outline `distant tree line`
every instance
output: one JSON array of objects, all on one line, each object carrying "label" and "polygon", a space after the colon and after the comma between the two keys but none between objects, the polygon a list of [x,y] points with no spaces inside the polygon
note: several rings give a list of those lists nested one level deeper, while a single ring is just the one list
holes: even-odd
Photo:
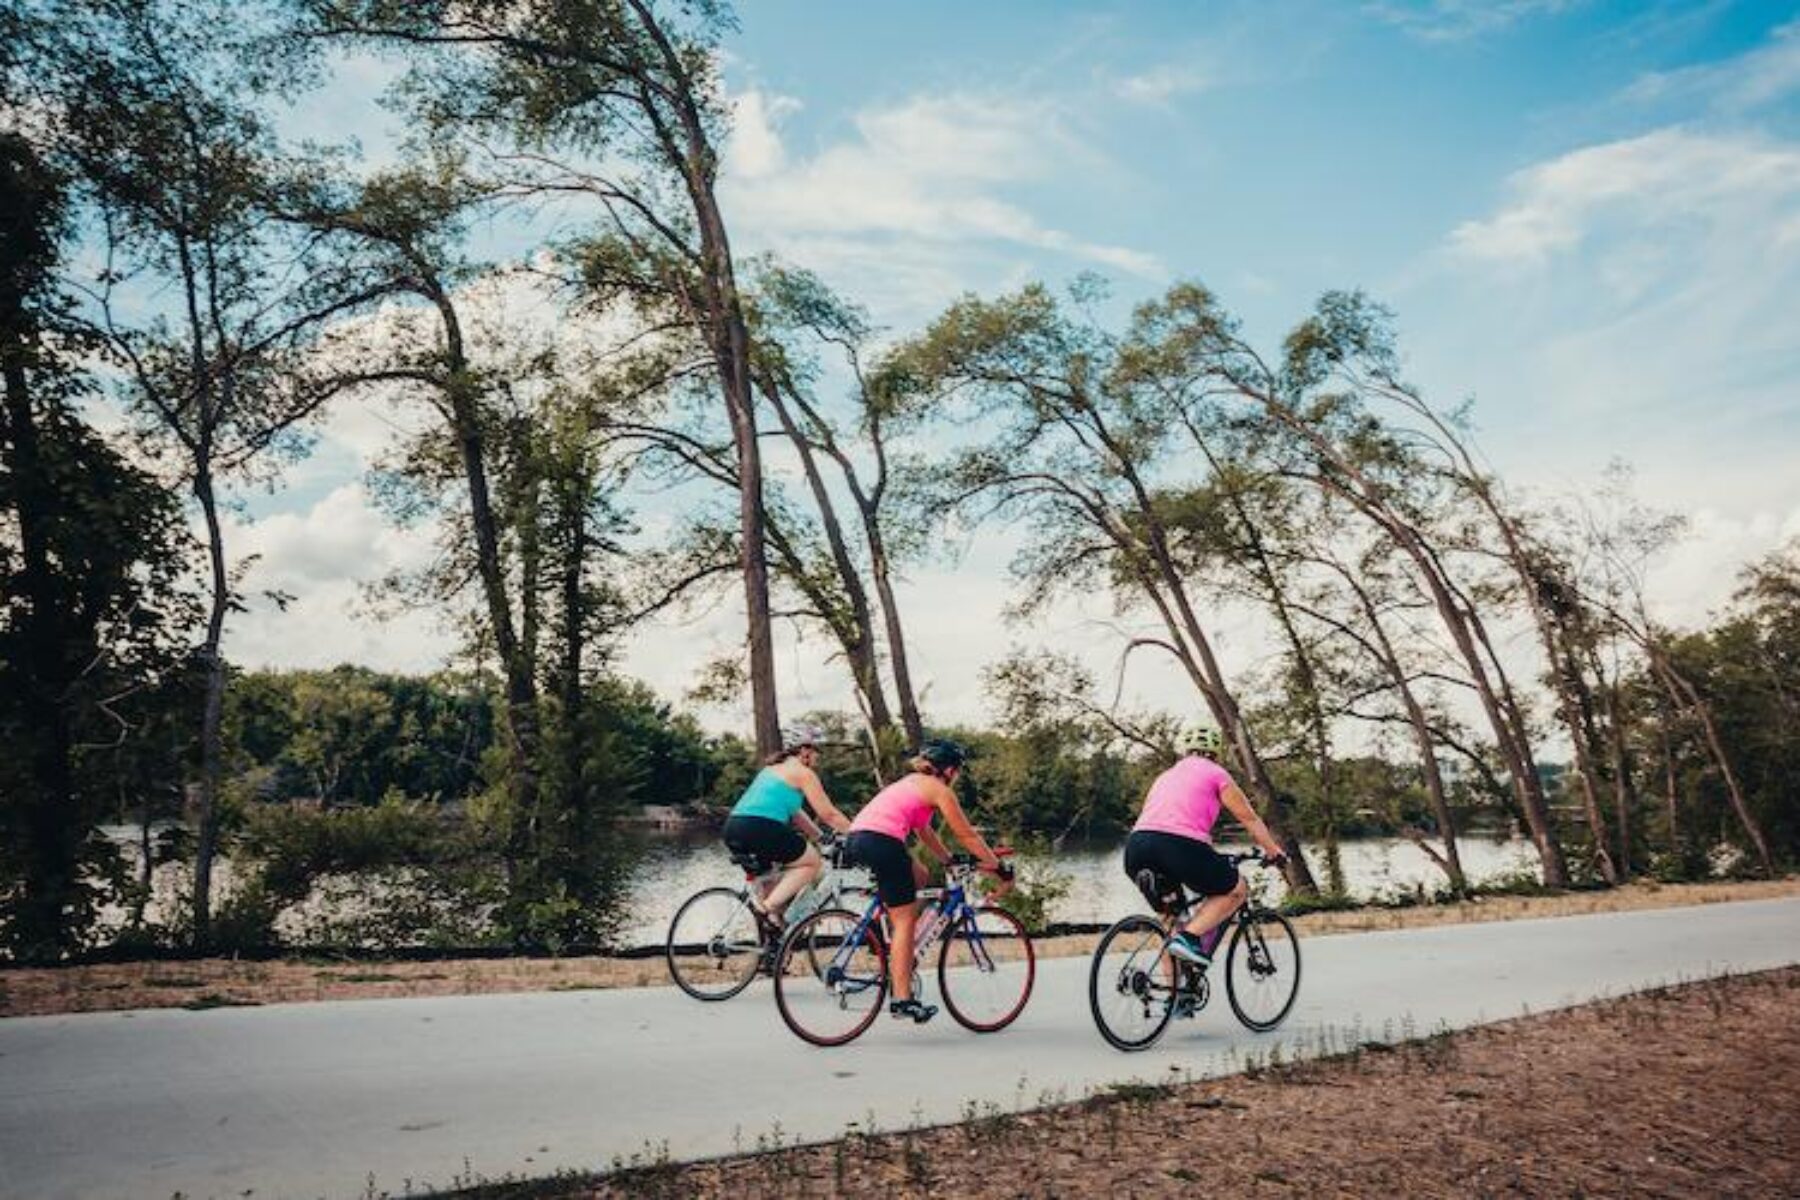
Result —
[{"label": "distant tree line", "polygon": [[[942,546],[1002,525],[1023,531],[1015,612],[1026,619],[1069,597],[1102,596],[1119,616],[1112,677],[1039,646],[989,665],[993,729],[964,732],[985,753],[965,786],[986,820],[1055,837],[1122,827],[1182,725],[1203,719],[1226,733],[1229,764],[1289,848],[1318,847],[1323,881],[1297,852],[1286,869],[1294,893],[1343,892],[1340,839],[1371,828],[1403,832],[1465,891],[1458,836],[1495,815],[1531,839],[1547,886],[1705,871],[1721,847],[1764,873],[1795,860],[1796,549],[1749,567],[1734,606],[1701,631],[1658,621],[1644,579],[1680,523],[1635,504],[1619,479],[1578,498],[1525,497],[1487,466],[1467,408],[1438,408],[1402,375],[1393,315],[1355,290],[1325,294],[1277,347],[1252,346],[1216,295],[1185,281],[1123,313],[1098,279],[957,300],[923,329],[895,335],[800,265],[737,254],[717,188],[732,112],[720,71],[735,18],[722,3],[518,0],[471,6],[372,0],[0,0],[0,732],[0,940],[14,959],[58,960],[119,925],[199,950],[262,938],[323,879],[395,870],[382,895],[418,901],[383,937],[416,937],[455,910],[480,913],[480,937],[526,947],[602,938],[620,875],[616,816],[646,801],[727,800],[779,741],[773,627],[787,621],[840,664],[855,710],[834,717],[833,785],[858,798],[892,777],[929,718],[916,664],[934,632],[906,619],[899,582]],[[405,418],[366,484],[393,522],[437,539],[428,565],[378,581],[367,599],[386,619],[446,621],[462,635],[454,672],[414,679],[357,670],[258,674],[232,666],[231,620],[248,606],[306,599],[260,591],[227,517],[249,487],[276,487],[331,411],[382,404]],[[714,740],[614,670],[621,640],[670,609],[726,599],[744,610],[743,643],[702,670],[690,699],[750,703],[748,737]],[[390,97],[412,132],[391,166],[281,137],[279,115],[349,54],[380,56],[405,68]],[[1116,698],[1144,655],[1163,658],[1191,692],[1179,713],[1128,712]],[[557,236],[515,257],[484,256],[472,231],[522,208],[556,213]],[[147,912],[158,861],[183,873],[183,914],[152,935]],[[99,827],[128,817],[138,831],[137,871]],[[1247,613],[1265,644],[1226,651],[1223,622]],[[223,898],[213,884],[222,851],[241,874]]]}]

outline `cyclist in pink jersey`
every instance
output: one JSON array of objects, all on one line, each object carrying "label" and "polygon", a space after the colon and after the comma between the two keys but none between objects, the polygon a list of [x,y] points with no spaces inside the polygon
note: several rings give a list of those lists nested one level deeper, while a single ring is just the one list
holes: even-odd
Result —
[{"label": "cyclist in pink jersey", "polygon": [[958,743],[945,739],[928,740],[910,765],[912,772],[884,788],[853,818],[846,844],[851,860],[869,868],[875,876],[878,894],[893,926],[888,968],[892,982],[890,1015],[924,1023],[936,1015],[936,1006],[920,1004],[913,992],[913,947],[918,910],[917,889],[927,881],[927,872],[909,856],[905,842],[912,833],[940,861],[949,862],[950,854],[930,824],[940,812],[959,842],[978,858],[983,868],[1005,876],[1000,859],[969,822],[951,785],[960,773],[967,753]]},{"label": "cyclist in pink jersey", "polygon": [[1283,851],[1226,770],[1216,761],[1222,752],[1222,739],[1215,729],[1197,729],[1184,739],[1182,757],[1154,781],[1125,847],[1124,871],[1135,880],[1140,871],[1148,869],[1207,897],[1170,944],[1169,954],[1201,966],[1210,965],[1210,952],[1202,937],[1227,919],[1247,897],[1248,891],[1236,868],[1211,846],[1212,830],[1222,809],[1229,812],[1262,848],[1272,865],[1286,860]]}]

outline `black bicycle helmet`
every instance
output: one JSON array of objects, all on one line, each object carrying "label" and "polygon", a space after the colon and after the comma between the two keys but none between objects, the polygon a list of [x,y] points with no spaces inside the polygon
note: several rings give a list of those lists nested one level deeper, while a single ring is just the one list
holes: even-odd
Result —
[{"label": "black bicycle helmet", "polygon": [[963,767],[969,756],[966,748],[956,741],[946,738],[932,738],[926,740],[919,750],[918,756],[940,771]]}]

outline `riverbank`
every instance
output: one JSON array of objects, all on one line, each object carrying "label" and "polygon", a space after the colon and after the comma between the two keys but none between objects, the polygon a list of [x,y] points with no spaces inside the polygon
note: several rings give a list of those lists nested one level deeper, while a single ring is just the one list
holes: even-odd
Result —
[{"label": "riverbank", "polygon": [[653,1163],[610,1176],[477,1186],[454,1194],[457,1200],[596,1200],[601,1197],[932,1196],[992,1197],[1151,1194],[1186,1185],[1215,1194],[1270,1196],[1793,1196],[1800,1190],[1800,1047],[1800,968],[1722,978],[1408,1042],[1361,1042],[1324,1059],[1254,1064],[1240,1076],[1184,1084],[1123,1086],[1084,1100],[1030,1112],[971,1111],[961,1123],[685,1165]]},{"label": "riverbank", "polygon": [[[211,959],[0,969],[0,1017],[154,1008],[209,1008],[235,1005],[650,986],[669,982],[660,957],[623,958],[595,957],[446,959],[437,961],[336,961],[313,959],[258,961]],[[1307,914],[1295,919],[1303,936],[1674,907],[1800,895],[1800,877],[1776,880],[1664,885],[1643,881],[1612,890],[1532,896],[1489,896],[1459,903],[1405,908],[1368,908]],[[1097,935],[1077,934],[1036,941],[1040,958],[1091,953]]]}]

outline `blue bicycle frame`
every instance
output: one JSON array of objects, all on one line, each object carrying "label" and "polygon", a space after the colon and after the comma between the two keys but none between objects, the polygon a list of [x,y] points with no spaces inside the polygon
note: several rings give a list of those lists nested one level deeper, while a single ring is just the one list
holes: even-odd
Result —
[{"label": "blue bicycle frame", "polygon": [[[923,933],[915,938],[914,953],[915,970],[924,953],[944,931],[961,921],[966,923],[971,951],[980,969],[992,972],[994,964],[981,935],[978,922],[972,919],[973,907],[968,902],[964,879],[974,868],[959,865],[951,868],[947,885],[939,894],[933,922]],[[886,910],[878,895],[870,903],[849,936],[843,941],[825,972],[824,981],[830,987],[842,986],[844,991],[860,991],[885,984],[884,980],[849,976],[846,966],[868,936],[868,930]]]}]

